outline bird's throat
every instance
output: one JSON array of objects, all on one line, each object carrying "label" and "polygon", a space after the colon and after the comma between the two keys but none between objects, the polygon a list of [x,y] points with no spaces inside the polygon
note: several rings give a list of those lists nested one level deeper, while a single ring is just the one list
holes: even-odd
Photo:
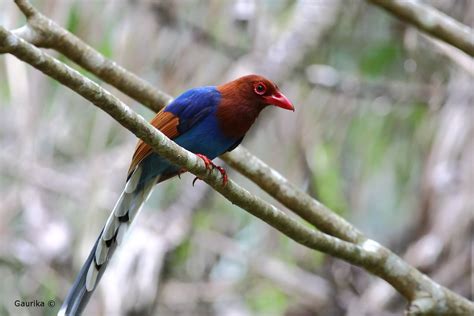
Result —
[{"label": "bird's throat", "polygon": [[248,105],[240,103],[237,105],[232,102],[221,102],[221,103],[216,112],[216,116],[217,116],[220,127],[224,135],[230,137],[238,139],[244,136],[253,124],[263,108],[263,106]]}]

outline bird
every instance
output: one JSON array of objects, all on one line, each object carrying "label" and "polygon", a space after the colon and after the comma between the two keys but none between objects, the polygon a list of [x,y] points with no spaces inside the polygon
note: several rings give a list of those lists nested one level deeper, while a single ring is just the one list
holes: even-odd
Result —
[{"label": "bird", "polygon": [[[270,105],[294,111],[294,106],[280,90],[276,84],[263,76],[251,74],[217,86],[206,86],[191,89],[183,93],[158,112],[150,123],[177,144],[200,157],[204,162],[207,169],[211,170],[215,168],[222,174],[222,186],[227,184],[227,174],[223,168],[214,164],[213,159],[236,148],[240,143],[263,109]],[[185,171],[162,157],[143,141],[139,140],[132,158],[123,190],[80,271],[60,308],[58,315],[81,315],[103,274],[113,254],[131,223],[150,194],[155,185],[180,174]]]}]

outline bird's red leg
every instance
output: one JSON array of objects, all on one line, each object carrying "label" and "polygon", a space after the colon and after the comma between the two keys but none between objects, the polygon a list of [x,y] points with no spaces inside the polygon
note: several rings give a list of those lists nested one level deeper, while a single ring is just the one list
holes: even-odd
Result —
[{"label": "bird's red leg", "polygon": [[[221,173],[223,180],[223,186],[225,186],[226,185],[228,181],[228,177],[226,172],[224,168],[213,163],[209,158],[204,155],[200,154],[195,154],[204,161],[206,168],[206,169],[211,170],[215,168],[216,169]],[[194,187],[195,182],[199,179],[200,180],[201,180],[199,177],[195,177],[195,178],[192,183]]]}]

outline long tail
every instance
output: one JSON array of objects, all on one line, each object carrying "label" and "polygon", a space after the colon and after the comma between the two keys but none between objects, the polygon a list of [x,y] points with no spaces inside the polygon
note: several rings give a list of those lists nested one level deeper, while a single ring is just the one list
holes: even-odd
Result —
[{"label": "long tail", "polygon": [[116,248],[120,243],[126,231],[150,194],[154,185],[157,181],[157,178],[149,180],[145,183],[142,182],[141,172],[142,168],[138,167],[129,179],[122,193],[92,249],[86,261],[82,267],[58,314],[71,316],[80,315],[84,309],[103,274],[106,269],[108,262],[112,256]]}]

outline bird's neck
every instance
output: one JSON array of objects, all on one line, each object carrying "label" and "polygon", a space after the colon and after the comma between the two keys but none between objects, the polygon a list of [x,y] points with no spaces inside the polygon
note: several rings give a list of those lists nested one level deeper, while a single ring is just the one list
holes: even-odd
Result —
[{"label": "bird's neck", "polygon": [[222,96],[216,112],[220,128],[224,135],[232,138],[239,139],[243,137],[255,121],[261,111],[264,107],[264,105],[257,104],[255,100],[244,97],[245,94],[239,93],[240,91],[231,87],[227,87],[224,85],[217,88],[220,90]]}]

